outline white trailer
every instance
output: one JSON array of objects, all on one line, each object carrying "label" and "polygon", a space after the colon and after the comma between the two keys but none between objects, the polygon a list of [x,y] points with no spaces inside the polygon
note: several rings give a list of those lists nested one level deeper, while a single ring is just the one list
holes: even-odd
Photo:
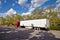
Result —
[{"label": "white trailer", "polygon": [[50,27],[49,23],[49,19],[37,19],[33,20],[30,20],[20,21],[20,26],[24,26],[26,28],[33,28],[31,27],[37,28],[35,27],[39,28],[43,28],[48,29]]}]

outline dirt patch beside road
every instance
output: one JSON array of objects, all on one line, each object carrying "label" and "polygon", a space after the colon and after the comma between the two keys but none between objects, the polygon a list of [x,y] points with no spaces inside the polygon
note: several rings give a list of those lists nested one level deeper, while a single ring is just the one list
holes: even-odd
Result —
[{"label": "dirt patch beside road", "polygon": [[56,38],[60,38],[60,31],[52,30],[49,31],[49,32],[55,35]]}]

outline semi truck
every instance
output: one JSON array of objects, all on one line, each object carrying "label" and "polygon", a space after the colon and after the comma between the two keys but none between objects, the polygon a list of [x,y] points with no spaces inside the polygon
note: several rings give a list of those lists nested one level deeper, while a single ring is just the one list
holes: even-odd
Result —
[{"label": "semi truck", "polygon": [[49,23],[49,19],[35,19],[33,20],[28,20],[20,21],[20,26],[26,28],[34,28],[32,29],[37,28],[42,28],[49,29],[50,25]]}]

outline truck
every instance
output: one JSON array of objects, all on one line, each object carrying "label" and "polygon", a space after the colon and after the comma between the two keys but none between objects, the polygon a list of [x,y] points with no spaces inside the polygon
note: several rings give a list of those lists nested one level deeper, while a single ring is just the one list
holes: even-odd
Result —
[{"label": "truck", "polygon": [[35,19],[33,20],[28,20],[20,21],[20,26],[26,28],[34,28],[32,29],[37,28],[42,28],[49,29],[50,25],[49,23],[49,19]]}]

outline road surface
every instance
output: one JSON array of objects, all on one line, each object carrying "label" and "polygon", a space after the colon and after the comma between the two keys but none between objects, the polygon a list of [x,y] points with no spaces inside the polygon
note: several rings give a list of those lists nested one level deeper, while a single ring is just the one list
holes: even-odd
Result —
[{"label": "road surface", "polygon": [[21,28],[17,29],[13,28],[5,28],[7,27],[3,28],[5,27],[0,27],[0,40],[60,40],[60,31],[50,31],[38,30],[29,29]]}]

